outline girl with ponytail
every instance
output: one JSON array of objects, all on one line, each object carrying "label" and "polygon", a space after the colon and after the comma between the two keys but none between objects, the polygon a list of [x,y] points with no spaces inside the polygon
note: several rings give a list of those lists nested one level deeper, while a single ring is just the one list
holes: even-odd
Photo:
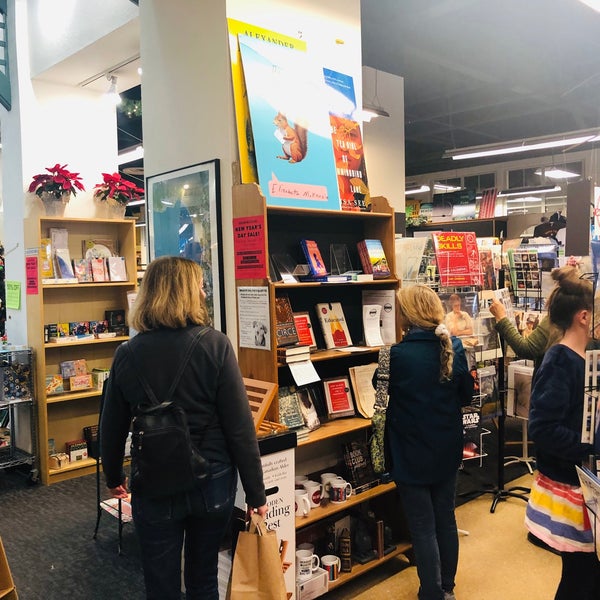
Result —
[{"label": "girl with ponytail", "polygon": [[585,378],[585,352],[594,326],[593,289],[591,282],[581,278],[573,266],[553,270],[552,277],[557,284],[547,300],[549,321],[562,333],[560,341],[547,350],[534,378],[530,402],[529,434],[536,447],[537,472],[533,484],[526,512],[525,525],[531,533],[562,555],[562,573],[555,600],[598,600],[600,596],[600,563],[595,551],[590,519],[585,507],[575,465],[581,466],[595,450],[592,445],[581,442]]},{"label": "girl with ponytail", "polygon": [[390,359],[389,401],[387,410],[385,440],[387,465],[398,489],[412,538],[420,584],[419,600],[454,600],[453,590],[458,559],[458,537],[454,512],[456,479],[463,452],[462,406],[471,403],[473,392],[473,381],[468,368],[465,353],[460,340],[451,336],[444,322],[445,312],[439,297],[428,286],[417,285],[400,289],[398,295],[399,321],[405,333],[402,341],[391,348]]}]

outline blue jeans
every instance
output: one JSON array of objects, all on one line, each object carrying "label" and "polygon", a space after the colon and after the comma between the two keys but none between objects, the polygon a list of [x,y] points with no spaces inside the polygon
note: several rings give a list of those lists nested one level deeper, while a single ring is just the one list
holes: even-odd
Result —
[{"label": "blue jeans", "polygon": [[159,498],[149,498],[141,494],[132,494],[132,511],[135,528],[139,539],[147,600],[181,600],[181,555],[185,540],[184,554],[185,558],[184,578],[186,591],[186,600],[219,600],[217,579],[218,551],[232,513],[237,482],[237,472],[230,466],[212,464],[213,476],[199,488],[193,491]]},{"label": "blue jeans", "polygon": [[458,561],[458,535],[454,511],[455,505],[456,473],[449,479],[438,484],[419,486],[413,485],[397,484],[408,526],[411,534],[417,569],[420,582],[419,600],[443,600],[444,591],[453,591]]}]

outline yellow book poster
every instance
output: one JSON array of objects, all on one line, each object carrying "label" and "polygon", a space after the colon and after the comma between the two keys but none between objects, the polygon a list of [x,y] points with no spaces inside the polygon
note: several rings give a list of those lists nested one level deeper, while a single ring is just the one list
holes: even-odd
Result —
[{"label": "yellow book poster", "polygon": [[228,23],[231,63],[231,72],[235,109],[237,134],[240,160],[241,182],[245,183],[258,182],[257,168],[247,95],[238,40],[239,34],[277,45],[305,52],[307,47],[304,41],[232,19],[228,19]]}]

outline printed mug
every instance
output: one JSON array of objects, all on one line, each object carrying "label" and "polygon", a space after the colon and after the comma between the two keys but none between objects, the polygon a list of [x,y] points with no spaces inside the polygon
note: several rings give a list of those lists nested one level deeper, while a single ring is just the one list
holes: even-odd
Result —
[{"label": "printed mug", "polygon": [[319,557],[308,550],[296,550],[296,576],[298,580],[305,580],[310,578],[315,571],[319,568],[320,562]]},{"label": "printed mug", "polygon": [[311,509],[311,505],[308,497],[308,493],[303,489],[301,490],[295,490],[295,515],[298,517],[306,517],[309,513]]},{"label": "printed mug", "polygon": [[336,503],[342,503],[346,501],[350,497],[352,493],[352,488],[351,484],[340,478],[331,481],[330,496],[331,502]]},{"label": "printed mug", "polygon": [[322,498],[329,498],[330,482],[334,479],[338,478],[337,473],[327,472],[320,475],[322,487]]},{"label": "printed mug", "polygon": [[311,481],[310,480],[303,482],[303,488],[307,491],[309,500],[311,505],[311,508],[315,508],[320,506],[321,499],[322,495],[323,487],[319,482]]},{"label": "printed mug", "polygon": [[339,576],[340,571],[341,567],[341,561],[339,557],[335,555],[325,555],[321,557],[321,564],[323,569],[327,571],[329,581],[335,581]]}]

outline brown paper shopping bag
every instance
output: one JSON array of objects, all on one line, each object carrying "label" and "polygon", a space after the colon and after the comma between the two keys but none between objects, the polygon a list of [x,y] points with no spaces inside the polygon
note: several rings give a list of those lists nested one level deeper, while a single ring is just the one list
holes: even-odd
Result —
[{"label": "brown paper shopping bag", "polygon": [[279,546],[276,533],[268,530],[262,517],[253,513],[248,530],[240,532],[233,560],[230,593],[230,600],[286,600],[287,596],[279,550]]}]

